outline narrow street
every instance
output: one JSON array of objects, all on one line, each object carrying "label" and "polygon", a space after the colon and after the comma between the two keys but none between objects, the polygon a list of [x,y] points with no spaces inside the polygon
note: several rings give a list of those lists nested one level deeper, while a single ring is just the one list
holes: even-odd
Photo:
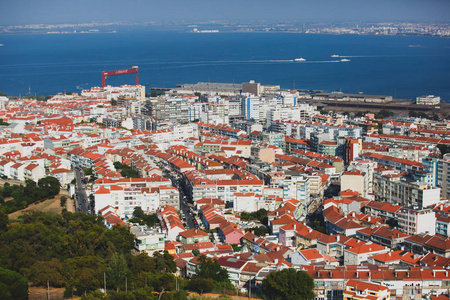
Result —
[{"label": "narrow street", "polygon": [[75,168],[74,170],[76,177],[76,183],[75,200],[75,204],[77,212],[80,211],[82,212],[89,213],[90,209],[90,205],[89,200],[86,193],[85,186],[84,182],[83,181],[84,176],[82,170],[78,168]]}]

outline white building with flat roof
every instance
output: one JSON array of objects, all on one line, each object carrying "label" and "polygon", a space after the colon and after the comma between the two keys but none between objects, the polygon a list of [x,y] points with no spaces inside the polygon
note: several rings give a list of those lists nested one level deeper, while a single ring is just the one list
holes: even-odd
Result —
[{"label": "white building with flat roof", "polygon": [[416,104],[421,105],[435,105],[439,104],[441,99],[440,98],[439,96],[429,95],[425,96],[421,96],[416,98]]}]

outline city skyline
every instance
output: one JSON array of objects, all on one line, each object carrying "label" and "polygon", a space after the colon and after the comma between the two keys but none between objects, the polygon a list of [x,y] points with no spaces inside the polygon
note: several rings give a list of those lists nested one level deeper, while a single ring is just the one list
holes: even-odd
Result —
[{"label": "city skyline", "polygon": [[314,1],[286,1],[276,2],[264,0],[260,1],[239,1],[215,2],[200,0],[186,2],[177,0],[167,1],[148,1],[136,0],[126,3],[118,0],[108,1],[104,0],[92,1],[82,0],[66,2],[51,0],[38,1],[20,0],[1,3],[0,25],[52,24],[63,23],[98,22],[112,22],[116,21],[133,22],[198,22],[215,20],[234,21],[311,21],[350,22],[360,21],[365,22],[402,21],[419,22],[449,22],[448,11],[450,11],[450,1],[440,0],[423,1],[419,0],[379,1],[359,1],[351,0],[337,1],[325,0],[318,3]]}]

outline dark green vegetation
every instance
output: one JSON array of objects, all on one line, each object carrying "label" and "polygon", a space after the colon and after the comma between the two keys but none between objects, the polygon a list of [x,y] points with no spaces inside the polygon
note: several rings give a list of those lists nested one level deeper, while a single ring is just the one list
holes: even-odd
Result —
[{"label": "dark green vegetation", "polygon": [[145,214],[142,209],[142,208],[138,206],[137,208],[136,206],[133,212],[133,218],[129,219],[129,222],[135,223],[139,223],[140,225],[144,225],[144,224],[150,227],[153,227],[154,225],[159,223],[158,215],[154,214]]},{"label": "dark green vegetation", "polygon": [[16,272],[0,267],[0,299],[7,300],[19,300],[28,299],[28,284],[26,280],[23,276]]},{"label": "dark green vegetation", "polygon": [[165,92],[163,91],[150,90],[152,91],[150,93],[146,93],[145,96],[148,97],[156,97],[161,95],[165,95]]},{"label": "dark green vegetation", "polygon": [[268,211],[264,209],[257,210],[259,211],[249,213],[247,212],[242,212],[241,215],[241,220],[246,221],[257,220],[264,224],[267,224],[267,219]]},{"label": "dark green vegetation", "polygon": [[271,299],[276,300],[280,299],[287,300],[307,300],[312,299],[316,296],[313,291],[314,287],[314,282],[312,277],[304,271],[301,270],[297,271],[291,268],[270,273],[267,278],[263,280],[262,287],[263,294],[265,299]]},{"label": "dark green vegetation", "polygon": [[444,144],[438,144],[437,146],[439,149],[442,155],[447,154],[445,153],[450,153],[450,147],[448,145]]},{"label": "dark green vegetation", "polygon": [[80,294],[98,289],[104,286],[104,276],[106,276],[107,287],[116,291],[125,290],[125,284],[129,290],[135,290],[146,287],[152,291],[170,290],[175,279],[171,273],[176,272],[176,266],[171,255],[156,253],[153,257],[143,254],[132,256],[131,251],[134,245],[134,236],[130,233],[129,228],[117,226],[110,230],[103,224],[103,220],[98,216],[81,213],[74,214],[64,211],[62,215],[58,215],[33,212],[24,215],[21,222],[9,226],[0,232],[0,266],[18,272],[34,284],[40,286],[46,286],[48,280],[51,287],[66,287],[67,295]]},{"label": "dark green vegetation", "polygon": [[[0,211],[9,214],[25,208],[30,204],[52,198],[59,194],[60,190],[60,183],[55,177],[46,177],[39,180],[37,185],[33,180],[26,180],[25,185],[11,185],[7,182],[0,190],[0,194],[2,198],[0,200]],[[13,196],[12,200],[4,202],[4,198],[8,198]]]},{"label": "dark green vegetation", "polygon": [[66,287],[70,292],[81,293],[99,288],[103,283],[103,273],[107,272],[109,264],[114,255],[122,255],[129,254],[134,244],[134,236],[130,233],[128,228],[122,227],[116,227],[111,230],[107,230],[100,217],[81,213],[73,214],[65,211],[60,215],[49,214],[34,212],[21,216],[21,223],[12,224],[5,230],[0,233],[0,266],[13,270],[21,274],[31,282],[37,285],[46,285],[48,279],[51,286],[58,287]]},{"label": "dark green vegetation", "polygon": [[202,294],[206,292],[210,292],[214,290],[218,291],[229,290],[233,290],[234,288],[229,279],[227,270],[221,267],[219,263],[216,259],[208,258],[204,255],[199,256],[199,263],[198,267],[196,271],[196,275],[189,281],[188,285],[188,289],[195,292]]},{"label": "dark green vegetation", "polygon": [[269,231],[268,227],[264,226],[260,226],[258,227],[254,227],[249,229],[249,231],[250,231],[256,235],[261,237],[264,236],[269,233]]},{"label": "dark green vegetation", "polygon": [[126,178],[140,178],[138,171],[134,169],[127,165],[123,164],[119,162],[114,162],[114,166],[119,172],[120,170],[121,175]]},{"label": "dark green vegetation", "polygon": [[[151,257],[146,254],[132,255],[135,239],[128,227],[116,226],[108,230],[100,216],[81,213],[72,214],[64,210],[61,215],[38,212],[30,212],[20,217],[20,222],[8,225],[7,215],[0,211],[0,266],[18,282],[16,291],[10,292],[13,299],[20,299],[18,292],[28,289],[27,280],[35,286],[46,286],[48,281],[51,287],[64,287],[66,297],[86,294],[85,299],[186,299],[187,290],[197,291],[217,290],[215,291],[233,290],[226,270],[222,268],[216,260],[208,259],[204,256],[201,257],[197,275],[191,284],[189,280],[177,278],[173,274],[177,269],[172,256],[166,252],[163,254],[156,252]],[[108,293],[107,297],[98,291],[105,286],[105,276]],[[0,294],[0,299],[9,299],[7,294]],[[0,274],[0,290],[4,282]]]},{"label": "dark green vegetation", "polygon": [[0,119],[0,126],[7,126],[10,124],[6,122],[2,119]]}]

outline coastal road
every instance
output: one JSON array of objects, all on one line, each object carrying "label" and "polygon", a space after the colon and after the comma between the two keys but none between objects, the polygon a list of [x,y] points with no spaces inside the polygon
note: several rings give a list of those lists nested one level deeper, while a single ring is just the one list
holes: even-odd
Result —
[{"label": "coastal road", "polygon": [[85,186],[84,181],[83,183],[84,176],[83,172],[80,168],[75,168],[76,182],[75,200],[76,210],[82,212],[89,213],[90,205],[89,200],[86,193]]}]

